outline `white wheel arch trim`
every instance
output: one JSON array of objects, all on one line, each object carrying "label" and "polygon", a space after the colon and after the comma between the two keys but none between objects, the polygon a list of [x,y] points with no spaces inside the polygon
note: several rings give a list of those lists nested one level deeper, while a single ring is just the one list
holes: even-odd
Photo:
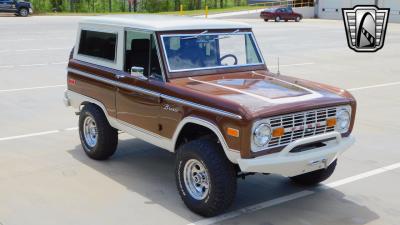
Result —
[{"label": "white wheel arch trim", "polygon": [[175,152],[176,144],[178,138],[181,131],[186,124],[191,123],[199,125],[207,128],[211,130],[218,138],[228,159],[233,163],[237,164],[237,161],[240,157],[240,152],[237,150],[230,149],[225,140],[221,132],[217,126],[213,123],[204,119],[199,118],[194,116],[189,116],[183,119],[178,125],[173,135],[172,139],[166,138],[157,134],[148,131],[139,127],[132,125],[113,117],[109,116],[104,104],[97,100],[87,96],[68,90],[66,90],[64,96],[64,102],[67,106],[71,106],[79,111],[82,109],[83,103],[88,102],[96,105],[100,107],[103,111],[108,121],[112,127],[130,134],[131,135],[138,138],[171,152]]},{"label": "white wheel arch trim", "polygon": [[178,138],[181,131],[186,124],[191,123],[199,125],[207,128],[211,130],[218,138],[228,159],[232,162],[236,164],[237,164],[237,159],[240,158],[240,152],[237,150],[230,149],[225,140],[221,132],[217,126],[213,123],[203,119],[196,117],[191,116],[184,118],[179,124],[176,129],[172,139],[174,144],[174,149],[175,149],[177,141]]}]

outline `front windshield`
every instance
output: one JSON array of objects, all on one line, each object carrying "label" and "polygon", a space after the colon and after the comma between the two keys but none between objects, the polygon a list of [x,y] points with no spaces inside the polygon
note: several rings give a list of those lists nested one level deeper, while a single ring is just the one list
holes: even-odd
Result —
[{"label": "front windshield", "polygon": [[251,32],[247,32],[217,33],[208,33],[205,31],[198,34],[185,34],[163,35],[161,36],[163,41],[164,51],[166,55],[168,67],[170,72],[219,68],[241,66],[258,65],[264,63],[256,46],[253,36]]}]

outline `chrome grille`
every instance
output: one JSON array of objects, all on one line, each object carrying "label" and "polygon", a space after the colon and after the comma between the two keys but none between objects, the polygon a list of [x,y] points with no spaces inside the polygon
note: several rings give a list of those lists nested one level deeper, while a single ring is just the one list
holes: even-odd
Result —
[{"label": "chrome grille", "polygon": [[336,106],[331,108],[327,108],[301,112],[285,115],[274,117],[269,119],[269,123],[273,131],[276,128],[283,127],[285,131],[283,136],[279,137],[272,138],[268,144],[267,148],[278,147],[286,145],[298,139],[302,138],[334,131],[336,127],[326,127],[326,120],[329,118],[336,117],[337,111]]}]

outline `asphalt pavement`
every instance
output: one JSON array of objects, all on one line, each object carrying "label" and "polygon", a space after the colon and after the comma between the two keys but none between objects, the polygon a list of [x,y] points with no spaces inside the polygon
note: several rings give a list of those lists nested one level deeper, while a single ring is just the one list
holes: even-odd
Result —
[{"label": "asphalt pavement", "polygon": [[110,160],[100,162],[89,159],[82,150],[77,131],[77,118],[72,109],[64,107],[62,100],[66,77],[66,63],[75,39],[79,17],[0,17],[0,225],[80,225],[169,224],[174,225],[203,224],[318,225],[357,225],[361,224],[398,225],[400,221],[400,97],[400,24],[389,24],[384,48],[376,53],[356,53],[348,48],[342,21],[314,20],[304,20],[299,23],[291,22],[283,23],[265,22],[260,19],[231,19],[251,24],[270,71],[276,71],[279,56],[281,73],[345,88],[351,91],[358,101],[357,117],[354,132],[356,144],[340,158],[334,175],[318,188],[307,188],[296,186],[283,177],[275,175],[254,175],[238,181],[238,192],[233,206],[226,214],[208,220],[194,214],[185,207],[176,190],[174,174],[174,155],[142,141],[124,134],[120,135],[118,151]]}]

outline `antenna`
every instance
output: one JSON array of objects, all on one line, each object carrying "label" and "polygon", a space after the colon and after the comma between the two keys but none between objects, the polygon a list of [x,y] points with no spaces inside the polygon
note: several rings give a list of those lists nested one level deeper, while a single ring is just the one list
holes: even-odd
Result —
[{"label": "antenna", "polygon": [[278,68],[277,75],[280,75],[280,60],[278,55]]}]

